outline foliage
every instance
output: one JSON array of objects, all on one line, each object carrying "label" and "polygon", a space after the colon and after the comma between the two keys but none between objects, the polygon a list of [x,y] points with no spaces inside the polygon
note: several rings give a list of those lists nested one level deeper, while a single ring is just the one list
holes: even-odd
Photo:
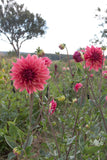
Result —
[{"label": "foliage", "polygon": [[[70,63],[72,71],[71,75],[70,69],[68,63],[62,60],[58,61],[54,61],[50,68],[51,79],[48,80],[48,83],[45,87],[44,91],[39,91],[34,94],[32,119],[30,125],[29,118],[29,107],[30,105],[29,100],[30,96],[26,91],[20,92],[14,88],[13,83],[10,79],[9,73],[12,66],[12,62],[17,60],[15,58],[2,58],[0,61],[0,128],[0,158],[9,159],[7,160],[16,159],[21,159],[21,154],[23,157],[23,159],[40,160],[47,160],[45,159],[54,160],[71,160],[75,159],[80,160],[90,160],[107,159],[107,133],[105,129],[104,122],[105,121],[107,126],[107,103],[105,99],[107,95],[107,90],[105,86],[107,86],[107,79],[102,78],[101,69],[97,72],[93,70],[89,71],[86,69],[84,69],[84,62],[76,63],[72,60]],[[51,116],[49,113],[49,104],[53,98],[57,102],[57,106],[55,111]],[[84,87],[80,88],[77,94],[74,90],[75,83],[82,83]],[[103,68],[106,69],[107,65],[107,59]],[[93,74],[93,77],[90,77],[90,74]],[[55,70],[55,65],[58,67]]]},{"label": "foliage", "polygon": [[12,46],[14,50],[15,51],[17,56],[19,56],[19,51],[23,42],[25,42],[25,41],[33,38],[34,37],[43,36],[41,35],[45,34],[46,26],[46,21],[40,16],[42,15],[37,14],[35,15],[28,10],[26,9],[24,9],[24,4],[22,4],[20,5],[13,0],[8,0],[10,1],[2,1],[1,5],[0,6],[0,31],[1,35],[3,34],[7,39]]},{"label": "foliage", "polygon": [[97,44],[100,45],[98,44],[102,45],[103,44],[105,46],[107,46],[107,39],[106,41],[107,37],[107,26],[106,28],[107,24],[107,8],[103,9],[102,7],[98,7],[95,13],[95,17],[98,21],[98,33],[95,34],[93,39],[89,41],[91,41],[93,44]]}]

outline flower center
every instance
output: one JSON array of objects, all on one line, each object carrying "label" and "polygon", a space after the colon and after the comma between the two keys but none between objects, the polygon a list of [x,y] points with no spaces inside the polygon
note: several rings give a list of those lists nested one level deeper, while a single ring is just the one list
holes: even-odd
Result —
[{"label": "flower center", "polygon": [[32,71],[32,69],[25,69],[22,73],[22,79],[25,81],[32,81],[33,80],[35,76],[35,72]]},{"label": "flower center", "polygon": [[94,61],[99,61],[101,58],[99,54],[95,52],[92,54],[92,58],[90,58]]}]

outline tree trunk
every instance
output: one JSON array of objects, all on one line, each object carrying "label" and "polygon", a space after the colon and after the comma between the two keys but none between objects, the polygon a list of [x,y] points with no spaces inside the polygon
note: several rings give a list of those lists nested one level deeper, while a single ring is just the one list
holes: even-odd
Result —
[{"label": "tree trunk", "polygon": [[20,58],[20,52],[18,48],[16,52],[18,58]]}]

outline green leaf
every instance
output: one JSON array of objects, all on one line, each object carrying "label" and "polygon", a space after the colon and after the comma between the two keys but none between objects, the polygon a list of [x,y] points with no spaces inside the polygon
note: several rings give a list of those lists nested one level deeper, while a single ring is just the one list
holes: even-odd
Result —
[{"label": "green leaf", "polygon": [[0,78],[0,84],[4,84],[4,80],[1,80]]},{"label": "green leaf", "polygon": [[101,103],[103,104],[105,101],[106,94],[105,94],[101,96]]},{"label": "green leaf", "polygon": [[5,136],[5,139],[7,143],[12,149],[16,147],[17,145],[17,144],[12,137],[8,136]]},{"label": "green leaf", "polygon": [[28,145],[26,146],[31,146],[31,145],[33,141],[33,137],[32,134],[29,138]]},{"label": "green leaf", "polygon": [[85,147],[85,153],[88,154],[93,154],[100,150],[102,147],[103,146],[92,146],[88,147]]},{"label": "green leaf", "polygon": [[71,138],[68,138],[67,143],[67,145],[71,144],[71,142],[72,144],[76,137],[77,136],[75,136]]},{"label": "green leaf", "polygon": [[44,157],[45,157],[46,154],[44,150],[40,149],[40,155]]},{"label": "green leaf", "polygon": [[95,106],[96,103],[95,100],[93,100],[89,99],[89,103],[91,106]]},{"label": "green leaf", "polygon": [[17,156],[12,152],[11,151],[8,155],[8,160],[11,160]]},{"label": "green leaf", "polygon": [[57,159],[59,160],[64,160],[64,158],[62,157],[60,158]]},{"label": "green leaf", "polygon": [[71,159],[69,160],[72,160],[76,157],[73,156],[68,157]]},{"label": "green leaf", "polygon": [[[85,103],[85,98],[80,97],[79,99],[78,97],[78,103],[80,107],[84,107]],[[82,100],[82,105],[81,103]]]},{"label": "green leaf", "polygon": [[81,69],[82,71],[83,67],[81,64],[82,63],[76,63],[76,67],[77,65],[78,69]]},{"label": "green leaf", "polygon": [[9,126],[9,133],[12,138],[16,140],[16,139],[21,138],[21,141],[24,135],[24,133],[16,126],[15,126],[14,122],[9,122],[11,121],[8,122]]},{"label": "green leaf", "polygon": [[29,146],[28,147],[27,146],[25,150],[27,155],[32,155],[32,151],[31,153],[32,148],[33,147]]},{"label": "green leaf", "polygon": [[[31,145],[33,141],[33,137],[32,134],[29,138],[28,142],[26,147],[31,146]],[[26,140],[23,146],[24,149],[27,141],[28,140]]]},{"label": "green leaf", "polygon": [[10,124],[9,129],[9,133],[10,135],[13,139],[17,139],[18,137],[17,131],[17,127],[12,124]]}]

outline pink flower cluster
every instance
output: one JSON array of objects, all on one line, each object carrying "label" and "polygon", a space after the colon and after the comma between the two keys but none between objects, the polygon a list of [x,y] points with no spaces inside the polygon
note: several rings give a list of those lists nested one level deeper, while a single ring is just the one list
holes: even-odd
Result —
[{"label": "pink flower cluster", "polygon": [[[99,47],[90,46],[92,47],[86,47],[84,51],[83,49],[84,58],[85,62],[85,67],[89,68],[89,70],[93,70],[92,69],[96,71],[97,71],[102,68],[102,67],[104,60],[102,48],[97,48]],[[81,53],[77,51],[76,51],[73,56],[73,57],[76,62],[80,62],[83,61],[82,56],[81,58]]]},{"label": "pink flower cluster", "polygon": [[81,54],[79,51],[76,51],[73,56],[73,60],[74,58],[75,62],[79,62],[83,61],[83,57],[82,59]]},{"label": "pink flower cluster", "polygon": [[107,79],[107,70],[103,71],[102,70],[102,74],[105,79]]},{"label": "pink flower cluster", "polygon": [[91,79],[94,75],[92,74],[90,74]]},{"label": "pink flower cluster", "polygon": [[69,67],[63,67],[62,69],[63,71],[70,70]]},{"label": "pink flower cluster", "polygon": [[78,90],[84,85],[80,83],[76,83],[76,85],[74,87],[74,91],[78,92]]},{"label": "pink flower cluster", "polygon": [[49,109],[49,113],[52,115],[54,113],[57,106],[56,100],[55,102],[54,99],[50,102]]},{"label": "pink flower cluster", "polygon": [[48,57],[42,57],[42,61],[43,59],[45,61],[45,65],[48,67],[51,67],[49,66],[53,63],[52,62]]},{"label": "pink flower cluster", "polygon": [[48,80],[50,78],[49,71],[47,67],[48,66],[50,65],[50,60],[49,63],[45,60],[47,59],[43,60],[41,57],[39,58],[35,55],[31,56],[29,53],[28,55],[25,59],[22,55],[21,59],[17,59],[17,62],[15,63],[13,63],[13,67],[12,67],[10,75],[12,76],[11,80],[14,80],[14,85],[16,89],[20,89],[20,91],[23,91],[25,88],[29,94],[30,94],[37,91],[38,90],[43,90],[44,88],[45,83],[46,85],[46,80]]},{"label": "pink flower cluster", "polygon": [[96,71],[97,71],[102,68],[103,60],[103,53],[101,48],[96,47],[96,49],[93,45],[90,49],[90,47],[86,47],[85,53],[84,56],[86,64],[86,67],[89,67],[89,70],[94,69]]}]

